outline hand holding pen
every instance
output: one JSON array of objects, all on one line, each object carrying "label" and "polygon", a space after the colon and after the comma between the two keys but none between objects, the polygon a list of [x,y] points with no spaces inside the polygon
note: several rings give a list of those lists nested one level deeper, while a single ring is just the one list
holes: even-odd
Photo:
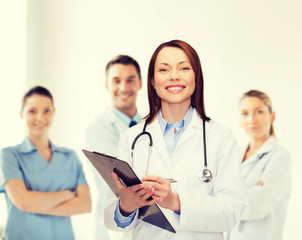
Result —
[{"label": "hand holding pen", "polygon": [[148,175],[149,176],[144,176],[142,179],[142,183],[145,185],[154,189],[154,191],[152,195],[152,198],[154,198],[158,199],[158,202],[157,202],[160,206],[174,211],[180,213],[180,202],[178,194],[174,193],[171,188],[171,183],[173,183],[178,182],[173,179],[165,179],[158,176],[154,176]]}]

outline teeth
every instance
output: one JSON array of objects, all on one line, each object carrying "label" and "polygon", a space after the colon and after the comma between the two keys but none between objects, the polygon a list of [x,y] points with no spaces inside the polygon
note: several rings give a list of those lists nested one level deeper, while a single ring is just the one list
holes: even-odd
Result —
[{"label": "teeth", "polygon": [[46,126],[44,125],[35,125],[36,128],[44,128]]},{"label": "teeth", "polygon": [[174,86],[176,87],[169,87],[168,89],[173,91],[182,89],[182,87],[178,87]]}]

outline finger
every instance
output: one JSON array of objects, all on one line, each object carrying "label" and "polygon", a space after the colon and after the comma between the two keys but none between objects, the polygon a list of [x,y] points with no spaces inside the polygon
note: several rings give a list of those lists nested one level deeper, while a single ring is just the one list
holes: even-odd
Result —
[{"label": "finger", "polygon": [[127,188],[133,192],[136,192],[141,190],[145,188],[146,187],[142,184],[136,184],[138,185],[134,185]]},{"label": "finger", "polygon": [[261,181],[259,181],[255,184],[258,186],[263,186],[264,184],[264,182],[260,180]]},{"label": "finger", "polygon": [[159,198],[154,198],[151,200],[145,200],[145,205],[154,205],[154,204],[159,202]]},{"label": "finger", "polygon": [[142,180],[143,186],[147,187],[149,186],[152,187],[156,185],[154,184],[158,184],[156,182],[152,181]]},{"label": "finger", "polygon": [[111,172],[111,176],[113,177],[115,184],[118,190],[119,190],[125,187],[120,180],[118,175],[114,172]]},{"label": "finger", "polygon": [[142,188],[136,191],[135,193],[135,197],[140,198],[145,195],[148,191],[146,187],[142,187]]},{"label": "finger", "polygon": [[168,182],[167,180],[158,176],[150,175],[146,175],[148,176],[145,176],[142,178],[144,182],[145,181],[158,182],[158,183],[163,184]]},{"label": "finger", "polygon": [[142,180],[143,178],[143,181],[147,181],[158,182],[160,181],[160,177],[152,175],[146,175],[148,176],[143,176]]},{"label": "finger", "polygon": [[166,189],[164,188],[169,188],[169,184],[170,184],[168,181],[164,183],[153,182],[149,181],[143,181],[144,186],[149,186],[155,188],[157,190]]},{"label": "finger", "polygon": [[155,189],[151,187],[148,187],[145,192],[145,193],[140,196],[141,199],[145,201],[151,197],[153,197],[153,192],[154,194]]}]

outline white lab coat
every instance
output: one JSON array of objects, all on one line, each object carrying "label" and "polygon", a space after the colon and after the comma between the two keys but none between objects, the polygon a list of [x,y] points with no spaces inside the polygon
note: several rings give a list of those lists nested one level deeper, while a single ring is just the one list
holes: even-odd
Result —
[{"label": "white lab coat", "polygon": [[[94,121],[88,126],[85,132],[85,136],[84,149],[104,153],[108,155],[117,156],[119,139],[121,134],[129,128],[121,119],[116,116],[110,107],[107,107],[102,114],[98,115]],[[91,170],[94,176],[94,180],[93,184],[97,189],[97,191],[92,193],[93,199],[92,198],[93,208],[92,213],[94,217],[93,221],[94,227],[94,234],[93,236],[95,240],[124,239],[127,237],[123,234],[115,232],[108,230],[104,225],[104,208],[106,204],[108,191],[110,191],[108,185],[94,168],[95,167],[91,166]]]},{"label": "white lab coat", "polygon": [[[247,205],[241,217],[240,222],[231,232],[228,239],[233,240],[281,240],[287,209],[291,186],[291,158],[288,151],[283,147],[277,144],[276,140],[271,136],[261,147],[255,154],[243,162],[241,166],[247,192]],[[264,186],[256,186],[256,183],[261,180],[264,182]],[[246,149],[244,150],[241,160],[243,159]]]},{"label": "white lab coat", "polygon": [[[105,225],[109,228],[118,231],[133,231],[133,239],[191,239],[218,240],[223,239],[222,231],[228,231],[237,223],[245,205],[245,193],[240,171],[239,150],[232,132],[221,125],[213,121],[206,124],[208,169],[212,171],[214,177],[212,181],[208,183],[202,182],[198,176],[200,172],[204,168],[203,135],[203,130],[202,121],[195,110],[192,119],[179,141],[170,160],[161,130],[157,119],[147,126],[147,129],[151,134],[153,138],[153,146],[149,168],[148,175],[156,175],[166,178],[172,178],[178,181],[177,183],[172,183],[172,190],[179,194],[181,206],[181,215],[167,209],[162,209],[167,218],[177,231],[175,234],[162,229],[137,219],[137,214],[131,225],[123,229],[117,227],[114,218],[114,211],[118,200],[113,195],[105,209]],[[145,175],[149,142],[147,137],[141,137],[137,142],[135,148],[133,169],[140,178]],[[120,145],[119,152],[120,158],[127,161],[131,164],[130,153],[131,144],[136,135],[142,131],[143,123],[141,123],[124,133],[120,140]]]}]

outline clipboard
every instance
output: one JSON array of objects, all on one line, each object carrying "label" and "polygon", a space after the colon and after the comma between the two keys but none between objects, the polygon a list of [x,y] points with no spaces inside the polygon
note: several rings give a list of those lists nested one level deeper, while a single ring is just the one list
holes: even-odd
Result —
[{"label": "clipboard", "polygon": [[[105,154],[96,152],[92,152],[82,149],[83,152],[98,172],[103,178],[115,195],[118,197],[118,192],[113,178],[110,173],[115,172],[120,178],[126,186],[131,186],[142,183],[131,167],[127,162]],[[138,219],[176,234],[175,230],[170,223],[157,204],[149,206],[145,206],[138,209]]]}]

